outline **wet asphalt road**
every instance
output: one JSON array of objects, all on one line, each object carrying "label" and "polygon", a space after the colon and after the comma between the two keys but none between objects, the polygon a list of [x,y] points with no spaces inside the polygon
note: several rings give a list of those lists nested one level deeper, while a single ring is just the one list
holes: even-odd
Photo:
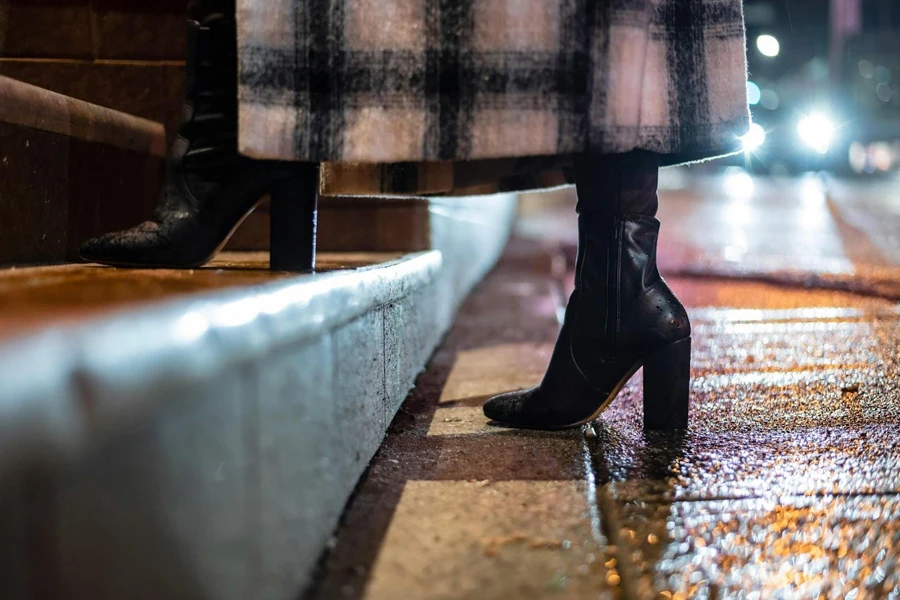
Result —
[{"label": "wet asphalt road", "polygon": [[562,302],[571,284],[572,220],[564,196],[551,209],[527,213],[502,262],[466,303],[455,326],[395,420],[383,446],[358,489],[310,598],[543,598],[900,598],[900,323],[897,230],[893,200],[872,187],[810,178],[788,181],[754,180],[734,171],[726,177],[700,178],[676,172],[664,180],[660,261],[670,283],[691,313],[693,333],[691,429],[679,434],[645,434],[640,427],[641,380],[637,375],[595,425],[596,434],[510,431],[488,426],[479,407],[490,394],[538,382],[551,350]]}]

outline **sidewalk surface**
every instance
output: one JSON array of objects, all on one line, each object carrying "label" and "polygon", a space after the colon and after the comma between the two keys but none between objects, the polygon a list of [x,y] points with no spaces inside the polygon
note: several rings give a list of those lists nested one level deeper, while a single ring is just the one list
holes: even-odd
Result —
[{"label": "sidewalk surface", "polygon": [[548,360],[571,279],[572,216],[570,211],[527,216],[501,263],[470,298],[449,335],[406,402],[350,504],[309,598],[900,598],[900,399],[898,377],[900,313],[893,294],[897,239],[883,219],[875,218],[871,237],[859,226],[885,205],[867,208],[851,188],[842,199],[828,199],[818,180],[752,182],[752,193],[722,179],[686,184],[663,195],[661,259],[671,285],[689,309],[694,327],[691,429],[681,434],[645,434],[640,428],[641,377],[635,377],[596,425],[597,437],[587,438],[581,431],[531,432],[490,427],[480,406],[491,394],[538,383]]}]

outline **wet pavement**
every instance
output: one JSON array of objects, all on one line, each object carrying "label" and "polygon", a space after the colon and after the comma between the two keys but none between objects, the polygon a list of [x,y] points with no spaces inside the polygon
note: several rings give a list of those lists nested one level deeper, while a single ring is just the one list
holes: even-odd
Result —
[{"label": "wet pavement", "polygon": [[[715,176],[684,169],[662,170],[659,217],[663,224],[660,240],[659,259],[661,269],[670,275],[755,279],[795,286],[839,289],[900,300],[900,179],[844,180],[811,174],[793,178],[758,178],[733,167]],[[549,214],[528,215],[519,225],[520,234],[533,239],[554,239],[574,253],[576,231],[572,227],[570,210],[556,210]],[[574,204],[574,192],[571,188],[554,193],[559,208]]]},{"label": "wet pavement", "polygon": [[[691,428],[680,434],[644,433],[641,428],[641,377],[635,377],[595,425],[595,438],[578,431],[528,432],[491,427],[479,406],[494,393],[537,383],[547,363],[571,278],[571,216],[559,211],[526,217],[500,265],[467,301],[454,327],[394,421],[387,438],[351,502],[309,598],[900,598],[900,318],[895,295],[892,225],[882,221],[870,239],[858,223],[873,212],[852,194],[827,199],[821,179],[753,183],[761,199],[728,197],[724,180],[670,186],[663,197],[663,251],[670,284],[688,307],[694,327]],[[857,282],[879,269],[886,279]],[[743,206],[741,219],[729,213]]]}]

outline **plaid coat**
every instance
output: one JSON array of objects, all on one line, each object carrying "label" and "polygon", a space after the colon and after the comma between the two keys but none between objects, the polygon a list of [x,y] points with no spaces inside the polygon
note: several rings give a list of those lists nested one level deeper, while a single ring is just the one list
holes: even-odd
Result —
[{"label": "plaid coat", "polygon": [[535,170],[564,169],[568,155],[588,150],[614,154],[640,148],[660,153],[667,164],[698,160],[736,151],[749,123],[746,95],[745,47],[741,0],[238,0],[240,152],[256,158],[359,163],[332,166],[332,180],[356,181],[344,190],[339,184],[331,191],[442,191],[487,182],[500,164],[509,188],[543,185],[549,179],[534,176]]}]

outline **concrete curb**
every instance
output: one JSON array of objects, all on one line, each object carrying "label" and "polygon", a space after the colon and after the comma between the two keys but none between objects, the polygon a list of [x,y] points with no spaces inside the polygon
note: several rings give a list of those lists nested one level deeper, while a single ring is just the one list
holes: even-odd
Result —
[{"label": "concrete curb", "polygon": [[0,588],[5,599],[44,598],[295,599],[303,589],[356,484],[382,440],[385,430],[469,291],[495,263],[508,238],[516,204],[515,195],[468,199],[430,212],[432,249],[372,268],[284,280],[258,286],[194,296],[15,341],[0,350],[0,530],[9,532],[0,542]]},{"label": "concrete curb", "polygon": [[352,271],[301,277],[250,288],[202,294],[59,329],[0,347],[0,373],[4,373],[0,396],[0,473],[27,457],[56,460],[70,460],[122,425],[122,419],[137,419],[161,401],[160,382],[173,389],[213,378],[249,360],[322,335],[382,305],[393,303],[432,283],[442,267],[441,252],[432,251],[414,254],[389,263]]}]

